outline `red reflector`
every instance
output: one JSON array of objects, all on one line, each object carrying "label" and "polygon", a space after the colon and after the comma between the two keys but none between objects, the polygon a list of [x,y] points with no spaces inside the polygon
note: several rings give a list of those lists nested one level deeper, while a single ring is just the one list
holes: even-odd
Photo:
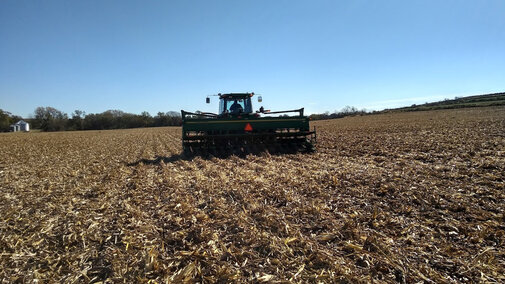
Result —
[{"label": "red reflector", "polygon": [[247,123],[244,129],[246,131],[252,131],[253,129],[251,125],[249,124],[251,123]]}]

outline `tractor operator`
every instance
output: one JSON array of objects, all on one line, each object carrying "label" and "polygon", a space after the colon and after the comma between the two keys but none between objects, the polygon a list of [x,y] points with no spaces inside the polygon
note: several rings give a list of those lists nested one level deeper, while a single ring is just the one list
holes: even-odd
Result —
[{"label": "tractor operator", "polygon": [[230,112],[234,113],[238,113],[243,112],[243,108],[237,101],[236,99],[233,104],[230,107]]}]

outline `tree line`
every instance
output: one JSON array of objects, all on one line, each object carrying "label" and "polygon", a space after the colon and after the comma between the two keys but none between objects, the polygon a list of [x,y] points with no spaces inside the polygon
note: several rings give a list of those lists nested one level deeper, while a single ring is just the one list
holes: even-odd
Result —
[{"label": "tree line", "polygon": [[[147,111],[140,114],[135,114],[124,112],[120,110],[108,110],[101,113],[93,113],[87,114],[81,110],[76,110],[69,115],[53,107],[37,107],[34,112],[33,117],[25,120],[31,124],[31,128],[47,131],[84,130],[96,130],[119,129],[145,127],[174,126],[178,126],[182,125],[182,119],[180,113],[172,111],[166,112],[158,112],[155,116],[151,116]],[[355,107],[349,106],[345,106],[342,110],[331,113],[327,112],[320,114],[313,114],[309,116],[312,120],[319,120],[340,118],[352,115],[363,115],[369,113],[365,110],[359,110]],[[9,131],[9,126],[23,118],[0,109],[0,131]]]},{"label": "tree line", "polygon": [[358,108],[351,106],[347,106],[342,109],[342,110],[331,113],[328,111],[324,112],[326,113],[318,114],[312,114],[309,116],[311,120],[322,120],[331,119],[342,118],[347,116],[358,115],[364,115],[370,113],[365,110],[366,109],[359,110]]},{"label": "tree line", "polygon": [[178,126],[182,124],[182,120],[181,115],[177,112],[172,111],[166,112],[159,112],[154,117],[145,111],[140,114],[135,114],[124,112],[120,110],[110,110],[100,113],[93,113],[87,114],[83,111],[79,110],[75,110],[70,116],[63,112],[51,107],[39,107],[35,109],[33,121],[33,128],[38,128],[44,131],[82,130],[97,130],[118,129],[148,127],[171,126]]},{"label": "tree line", "polygon": [[[81,110],[76,110],[69,115],[53,107],[37,107],[34,112],[33,117],[25,120],[31,124],[31,128],[38,129],[45,131],[85,130],[96,130],[119,129],[145,127],[174,126],[178,126],[182,125],[182,120],[181,115],[177,112],[172,111],[166,112],[158,112],[155,116],[151,116],[148,112],[143,112],[139,114],[128,113],[120,110],[108,110],[101,113],[93,113],[87,114]],[[0,110],[0,131],[9,131],[9,125],[21,120],[21,117],[12,115],[8,112]]]}]

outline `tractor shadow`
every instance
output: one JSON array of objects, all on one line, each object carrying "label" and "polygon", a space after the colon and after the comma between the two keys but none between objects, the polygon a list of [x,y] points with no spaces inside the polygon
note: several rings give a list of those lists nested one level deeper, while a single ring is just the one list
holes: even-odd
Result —
[{"label": "tractor shadow", "polygon": [[166,163],[170,163],[183,160],[188,161],[192,160],[194,158],[183,154],[176,154],[168,157],[164,156],[157,156],[153,159],[141,159],[135,162],[129,163],[128,162],[127,166],[138,166],[139,164],[150,165],[158,165],[162,163],[160,162]]},{"label": "tractor shadow", "polygon": [[[250,155],[261,157],[274,156],[278,156],[290,154],[303,153],[298,151],[289,151],[283,150],[273,151],[271,150],[269,151],[240,152],[226,153],[203,152],[190,153],[185,153],[175,154],[171,156],[157,156],[153,159],[141,159],[135,162],[129,163],[128,162],[127,166],[136,166],[140,164],[149,165],[160,165],[162,162],[166,164],[175,162],[180,161],[191,161],[198,157],[204,160],[211,160],[212,158],[225,159],[232,157],[232,156],[240,158],[245,159]],[[304,153],[310,153],[309,151]]]}]

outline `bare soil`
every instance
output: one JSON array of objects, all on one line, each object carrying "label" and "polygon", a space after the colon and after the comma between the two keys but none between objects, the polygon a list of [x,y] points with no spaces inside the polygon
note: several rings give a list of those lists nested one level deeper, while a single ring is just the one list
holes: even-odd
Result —
[{"label": "bare soil", "polygon": [[287,282],[349,282],[400,283],[505,282],[505,107],[480,108],[374,115],[315,122],[318,132],[317,152],[310,154],[271,155],[267,153],[244,157],[214,158],[188,158],[181,155],[180,128],[167,128],[49,133],[9,133],[0,135],[0,279],[4,282],[113,282],[144,283]]}]

